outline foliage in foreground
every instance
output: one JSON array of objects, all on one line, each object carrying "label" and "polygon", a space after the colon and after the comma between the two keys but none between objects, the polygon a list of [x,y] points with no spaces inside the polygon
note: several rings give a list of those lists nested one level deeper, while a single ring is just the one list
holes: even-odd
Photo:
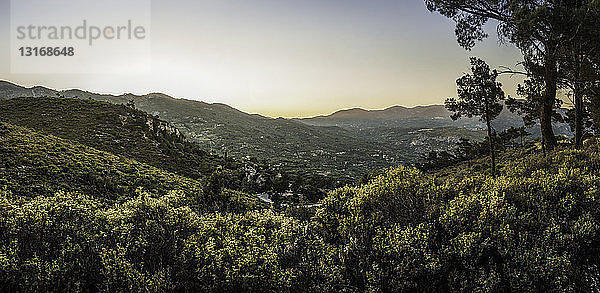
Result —
[{"label": "foliage in foreground", "polygon": [[600,203],[598,188],[600,184],[600,157],[597,151],[580,151],[562,150],[546,158],[539,155],[527,156],[514,163],[502,165],[498,179],[476,171],[440,176],[427,176],[413,169],[403,168],[392,170],[362,187],[340,189],[332,193],[314,219],[322,229],[326,243],[335,245],[343,253],[338,264],[344,272],[344,280],[361,290],[386,291],[482,291],[486,292],[507,291],[596,291],[600,275],[598,270]]},{"label": "foliage in foreground", "polygon": [[215,212],[190,206],[189,197],[177,191],[153,195],[138,190],[124,200],[106,202],[102,197],[85,195],[77,190],[29,196],[13,193],[14,185],[0,183],[0,287],[20,291],[56,290],[61,291],[261,291],[281,292],[314,291],[396,292],[409,291],[598,291],[600,255],[600,192],[600,154],[597,148],[583,151],[558,150],[545,157],[538,155],[516,156],[513,162],[500,162],[497,179],[492,178],[482,166],[475,164],[461,172],[426,174],[412,168],[391,169],[362,186],[341,188],[331,192],[311,220],[299,220],[268,210],[257,210],[240,213]]},{"label": "foliage in foreground", "polygon": [[304,228],[306,224],[266,211],[249,212],[243,215],[211,213],[201,216],[182,204],[177,196],[152,197],[142,194],[122,204],[105,209],[97,200],[83,195],[59,193],[55,197],[17,198],[3,191],[0,202],[0,287],[9,290],[32,292],[48,289],[73,292],[88,291],[129,292],[211,291],[268,290],[292,290],[298,286],[309,288],[314,284],[326,284],[326,279],[318,274],[327,271],[322,243],[314,232]]}]

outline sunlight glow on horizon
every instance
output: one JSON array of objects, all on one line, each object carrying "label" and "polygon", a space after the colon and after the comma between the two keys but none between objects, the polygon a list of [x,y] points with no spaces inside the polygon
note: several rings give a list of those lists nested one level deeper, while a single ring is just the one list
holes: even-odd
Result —
[{"label": "sunlight glow on horizon", "polygon": [[[175,97],[227,104],[242,111],[273,117],[304,117],[329,114],[341,109],[355,108],[382,109],[397,105],[410,107],[418,105],[443,104],[445,98],[456,95],[455,79],[468,70],[468,56],[478,56],[489,62],[492,67],[503,65],[512,66],[520,60],[519,52],[514,48],[497,44],[494,35],[470,52],[459,47],[453,34],[454,29],[452,21],[428,11],[421,0],[400,1],[394,0],[361,1],[357,0],[301,1],[253,0],[249,1],[231,0],[178,0],[174,1],[154,0],[152,4],[152,70],[144,74],[120,74],[117,68],[114,74],[52,75],[23,75],[11,74],[6,58],[0,59],[0,78],[26,86],[40,85],[58,89],[78,88],[92,92],[115,94],[131,93],[140,94],[159,92]],[[513,94],[518,78],[501,77],[507,94]],[[8,19],[8,0],[0,0],[1,21]],[[8,25],[3,25],[0,34],[8,38]],[[0,56],[8,56],[7,48],[0,46]]]}]

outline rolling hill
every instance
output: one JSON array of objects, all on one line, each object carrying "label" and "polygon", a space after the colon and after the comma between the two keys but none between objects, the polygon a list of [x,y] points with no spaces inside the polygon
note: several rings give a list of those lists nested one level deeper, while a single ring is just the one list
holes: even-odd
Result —
[{"label": "rolling hill", "polygon": [[225,164],[223,159],[209,154],[193,144],[189,143],[179,131],[166,122],[143,112],[123,105],[117,105],[91,100],[70,99],[37,97],[38,98],[16,98],[4,100],[0,100],[0,120],[29,128],[70,140],[104,151],[123,156],[191,178],[196,179],[210,175],[218,165]]},{"label": "rolling hill", "polygon": [[109,202],[121,202],[133,198],[142,190],[160,196],[175,192],[184,202],[201,210],[241,209],[260,205],[258,198],[233,191],[213,192],[206,181],[198,181],[181,176],[126,158],[53,136],[44,134],[22,127],[0,122],[0,189],[7,190],[14,196],[29,198],[41,196],[52,196],[59,192],[73,192],[87,195]]},{"label": "rolling hill", "polygon": [[88,99],[80,99],[56,97],[32,97],[28,98],[15,98],[0,100],[0,120],[16,125],[27,127],[46,134],[50,134],[61,138],[134,160],[193,179],[206,179],[228,188],[255,194],[273,194],[292,193],[291,199],[298,198],[297,193],[314,202],[323,197],[326,191],[337,186],[334,180],[321,180],[319,176],[299,176],[282,170],[263,161],[244,159],[237,159],[210,154],[202,149],[198,144],[188,140],[180,131],[169,123],[145,112],[134,108],[130,105],[120,105]]}]

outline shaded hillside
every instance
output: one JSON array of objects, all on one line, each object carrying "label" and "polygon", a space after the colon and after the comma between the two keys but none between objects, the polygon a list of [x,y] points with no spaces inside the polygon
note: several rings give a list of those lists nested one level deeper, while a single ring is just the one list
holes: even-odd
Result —
[{"label": "shaded hillside", "polygon": [[[404,164],[413,164],[421,161],[424,155],[432,151],[444,151],[453,150],[462,138],[481,140],[484,136],[483,125],[475,119],[450,120],[448,111],[442,106],[437,105],[408,108],[397,106],[382,110],[351,109],[339,111],[331,115],[304,119],[276,119],[245,113],[224,104],[210,104],[198,101],[178,99],[159,93],[139,96],[128,94],[118,96],[97,94],[79,90],[55,91],[38,87],[34,88],[24,88],[5,82],[0,84],[0,98],[5,92],[7,96],[51,94],[83,99],[89,98],[116,104],[126,104],[133,100],[135,107],[170,123],[191,141],[198,143],[201,148],[210,153],[240,159],[250,157],[266,160],[282,170],[301,177],[311,177],[316,181],[333,181],[334,185],[355,180],[369,171]],[[512,126],[518,127],[522,126],[521,118],[505,110],[494,122],[497,132]],[[567,124],[557,124],[555,133],[570,135]],[[536,137],[539,133],[538,127],[528,130]]]},{"label": "shaded hillside", "polygon": [[22,197],[51,196],[60,191],[81,193],[101,199],[122,201],[135,196],[138,188],[158,195],[164,195],[170,192],[180,192],[183,199],[189,199],[188,203],[196,208],[212,210],[242,208],[248,204],[253,205],[258,204],[258,200],[236,192],[226,191],[222,193],[211,189],[208,183],[190,179],[128,159],[52,136],[43,134],[24,128],[0,122],[0,185],[14,195]]},{"label": "shaded hillside", "polygon": [[138,108],[169,121],[191,140],[196,142],[211,152],[240,158],[249,156],[279,164],[285,170],[307,174],[313,173],[327,175],[357,177],[363,170],[381,168],[402,160],[402,154],[394,153],[385,145],[358,138],[337,127],[323,127],[311,126],[288,119],[274,119],[258,115],[245,113],[223,104],[210,104],[202,102],[182,99],[177,99],[161,94],[152,94],[141,96],[128,95],[118,96],[97,95],[76,91],[65,91],[64,95],[83,97],[90,96],[95,99],[103,100],[118,104],[122,104],[132,100]]},{"label": "shaded hillside", "polygon": [[0,100],[0,120],[34,129],[66,139],[76,141],[94,148],[133,159],[176,173],[192,178],[199,178],[209,176],[218,165],[225,164],[224,160],[218,157],[210,155],[196,146],[186,141],[185,137],[175,128],[168,123],[145,113],[123,105],[117,105],[90,100],[37,97],[39,98],[19,98],[4,100]]}]

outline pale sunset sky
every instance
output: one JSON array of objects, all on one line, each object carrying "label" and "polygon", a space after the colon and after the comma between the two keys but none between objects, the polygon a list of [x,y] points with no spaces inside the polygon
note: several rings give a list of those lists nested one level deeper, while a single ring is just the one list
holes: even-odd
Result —
[{"label": "pale sunset sky", "polygon": [[[488,26],[489,38],[469,52],[458,46],[454,34],[454,23],[439,14],[430,13],[421,0],[151,0],[151,52],[150,69],[143,73],[121,73],[118,68],[110,74],[12,74],[10,63],[10,48],[7,44],[10,39],[10,0],[0,0],[0,38],[7,41],[0,43],[0,79],[26,86],[41,85],[57,89],[79,88],[94,92],[115,94],[160,92],[176,97],[228,104],[243,111],[275,117],[303,117],[330,113],[339,109],[358,107],[369,109],[380,109],[395,105],[411,106],[443,103],[444,99],[456,94],[455,79],[469,69],[468,59],[471,55],[481,57],[493,67],[504,65],[514,67],[521,59],[519,52],[510,46],[498,44],[493,24]],[[513,94],[518,78],[505,76],[501,79],[508,94]],[[41,10],[52,14],[52,1],[45,1],[48,6]]]}]

